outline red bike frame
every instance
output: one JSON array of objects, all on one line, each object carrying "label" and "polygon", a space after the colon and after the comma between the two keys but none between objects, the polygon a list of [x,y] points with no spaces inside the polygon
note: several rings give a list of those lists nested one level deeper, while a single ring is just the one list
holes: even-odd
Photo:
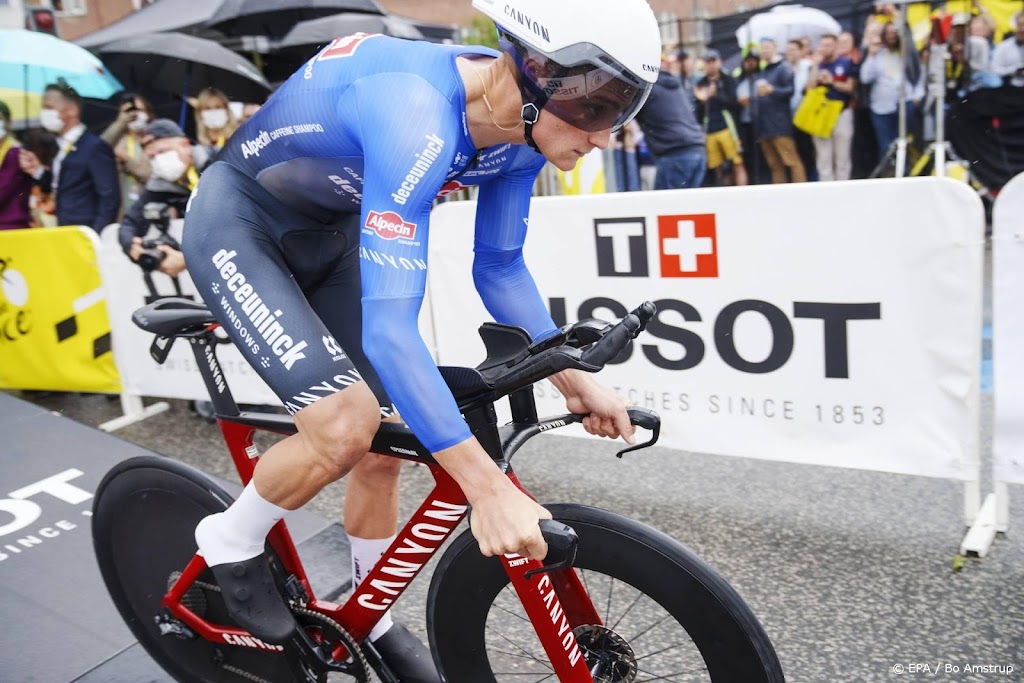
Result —
[{"label": "red bike frame", "polygon": [[[467,498],[454,480],[437,463],[427,463],[436,484],[423,503],[397,536],[395,541],[345,603],[341,605],[315,598],[294,544],[283,519],[271,531],[267,538],[287,573],[295,576],[311,599],[307,607],[337,621],[358,643],[364,639],[386,611],[391,607],[465,517],[467,510]],[[512,554],[502,558],[503,564],[558,678],[563,683],[593,682],[584,656],[573,632],[578,625],[603,623],[573,568],[525,577],[528,571],[542,567],[542,563]],[[206,640],[242,647],[282,651],[283,647],[263,642],[243,630],[210,623],[184,606],[181,599],[207,566],[202,556],[196,554],[163,598],[162,605],[175,618]],[[255,427],[221,418],[218,422],[243,484],[251,479],[258,457],[253,457]],[[510,480],[527,493],[513,473],[509,473]],[[381,450],[381,454],[396,457],[404,456]]]}]

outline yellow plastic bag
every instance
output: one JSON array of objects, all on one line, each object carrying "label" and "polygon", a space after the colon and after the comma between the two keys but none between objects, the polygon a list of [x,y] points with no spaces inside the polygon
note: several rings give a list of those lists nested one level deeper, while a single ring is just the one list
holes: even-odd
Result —
[{"label": "yellow plastic bag", "polygon": [[830,100],[826,97],[828,90],[826,86],[819,86],[807,93],[794,116],[793,122],[796,128],[812,136],[827,139],[831,137],[834,128],[844,108],[844,103],[840,100]]}]

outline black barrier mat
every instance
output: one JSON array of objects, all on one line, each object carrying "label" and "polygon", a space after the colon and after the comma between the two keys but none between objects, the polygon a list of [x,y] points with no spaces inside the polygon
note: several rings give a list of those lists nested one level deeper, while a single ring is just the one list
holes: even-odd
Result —
[{"label": "black barrier mat", "polygon": [[[110,601],[94,558],[90,528],[93,494],[104,474],[119,461],[152,452],[0,392],[0,562],[0,613],[4,635],[0,643],[1,680],[10,681],[72,681],[90,672],[111,671],[111,676],[96,680],[113,680],[118,667],[126,669],[124,681],[168,680],[135,642]],[[316,592],[336,593],[349,581],[346,540],[339,526],[300,510],[286,518]],[[241,490],[239,485],[220,482],[232,495]],[[151,667],[145,674],[139,666]]]}]

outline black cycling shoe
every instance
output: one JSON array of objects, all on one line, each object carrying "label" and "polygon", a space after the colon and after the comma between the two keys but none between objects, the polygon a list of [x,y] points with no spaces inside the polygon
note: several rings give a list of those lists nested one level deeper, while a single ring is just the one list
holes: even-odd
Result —
[{"label": "black cycling shoe", "polygon": [[392,626],[384,635],[372,642],[371,646],[378,652],[387,666],[402,683],[442,683],[430,653],[426,646],[401,623],[395,621]]},{"label": "black cycling shoe", "polygon": [[261,555],[239,562],[230,562],[210,567],[220,588],[228,613],[238,626],[267,643],[283,645],[289,641],[297,630],[297,624],[278,589],[265,555]]}]

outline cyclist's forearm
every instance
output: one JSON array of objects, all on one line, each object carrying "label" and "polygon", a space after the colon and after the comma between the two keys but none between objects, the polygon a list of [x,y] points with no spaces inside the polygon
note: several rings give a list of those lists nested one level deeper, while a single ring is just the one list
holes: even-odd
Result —
[{"label": "cyclist's forearm", "polygon": [[574,369],[567,369],[549,377],[550,380],[562,395],[568,398],[575,398],[580,396],[585,390],[588,384],[597,383],[589,374],[583,371]]},{"label": "cyclist's forearm", "polygon": [[475,438],[471,437],[465,441],[433,454],[435,459],[459,485],[465,493],[471,505],[484,498],[495,495],[511,484],[507,478],[489,457]]}]

